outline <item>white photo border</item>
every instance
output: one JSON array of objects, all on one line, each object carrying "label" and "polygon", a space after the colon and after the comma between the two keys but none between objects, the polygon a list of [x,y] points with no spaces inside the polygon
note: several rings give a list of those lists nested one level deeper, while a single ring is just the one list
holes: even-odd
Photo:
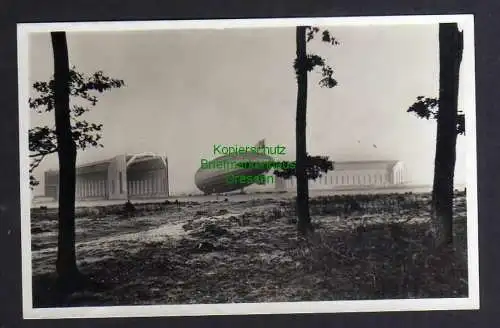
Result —
[{"label": "white photo border", "polygon": [[[478,234],[477,170],[476,135],[474,19],[472,14],[459,15],[374,16],[329,18],[291,18],[204,20],[150,21],[81,22],[75,23],[21,23],[17,25],[18,55],[20,182],[22,265],[22,294],[24,319],[102,318],[119,317],[146,317],[275,314],[411,311],[458,310],[479,310],[479,257]],[[468,62],[469,72],[461,71],[460,88],[465,88],[464,106],[468,108],[465,118],[467,153],[466,163],[467,173],[467,194],[468,288],[468,298],[462,298],[338,301],[308,302],[248,303],[214,304],[131,306],[74,307],[62,308],[33,308],[32,295],[32,269],[30,215],[31,193],[29,186],[29,151],[28,147],[29,109],[27,102],[29,95],[29,33],[63,30],[69,32],[133,31],[195,29],[205,29],[293,27],[298,25],[337,26],[435,24],[456,21],[464,32],[464,49],[474,49],[462,60]]]}]

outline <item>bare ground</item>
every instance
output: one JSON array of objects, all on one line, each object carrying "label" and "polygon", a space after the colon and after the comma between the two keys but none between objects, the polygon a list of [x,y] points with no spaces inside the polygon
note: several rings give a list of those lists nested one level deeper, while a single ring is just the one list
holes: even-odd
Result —
[{"label": "bare ground", "polygon": [[138,205],[135,214],[123,214],[123,206],[111,206],[77,210],[77,254],[79,269],[96,284],[62,296],[55,283],[55,268],[57,223],[55,213],[45,210],[32,210],[33,294],[34,307],[213,303],[311,301],[406,298],[467,297],[466,216],[465,195],[458,194],[455,201],[455,245],[438,251],[430,248],[429,223],[429,195],[425,194],[387,195],[372,195],[319,197],[311,200],[311,213],[316,230],[313,236],[307,240],[297,235],[293,202],[289,200],[266,199],[236,202],[224,201],[201,203],[166,203]]}]

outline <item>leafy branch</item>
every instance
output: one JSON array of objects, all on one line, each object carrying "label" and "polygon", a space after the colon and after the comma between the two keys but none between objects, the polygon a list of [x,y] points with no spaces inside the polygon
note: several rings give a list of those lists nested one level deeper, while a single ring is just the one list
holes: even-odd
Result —
[{"label": "leafy branch", "polygon": [[[439,113],[439,99],[435,98],[431,98],[422,96],[418,96],[417,101],[410,106],[406,111],[410,113],[415,113],[419,117],[425,119],[433,119],[437,120]],[[457,117],[457,135],[465,135],[465,115],[463,111],[459,111]]]},{"label": "leafy branch", "polygon": [[[307,153],[306,168],[306,175],[308,180],[315,180],[321,177],[323,173],[327,173],[329,171],[334,169],[334,165],[333,161],[330,161],[328,156],[312,156]],[[285,179],[289,179],[294,176],[296,176],[296,169],[294,166],[293,168],[279,169],[275,169],[274,174],[278,177],[280,177]]]},{"label": "leafy branch", "polygon": [[[334,72],[332,67],[327,64],[323,58],[315,54],[308,54],[305,60],[303,60],[296,58],[293,65],[295,70],[296,74],[298,74],[299,70],[303,68],[308,72],[312,72],[315,68],[319,68],[322,77],[319,82],[320,86],[323,87],[331,88],[335,87],[338,83],[333,77]],[[328,30],[323,30],[321,34],[322,34],[321,41],[335,46],[340,44],[338,40],[332,36]],[[306,38],[307,42],[311,42],[320,31],[319,27],[315,27],[307,26]]]},{"label": "leafy branch", "polygon": [[[104,75],[101,70],[89,75],[77,72],[74,66],[70,71],[69,83],[70,97],[77,99],[86,104],[73,104],[70,109],[71,124],[73,140],[76,144],[77,148],[83,150],[89,147],[104,147],[100,142],[102,138],[102,124],[91,123],[80,118],[85,113],[97,104],[98,100],[96,93],[103,93],[114,88],[119,88],[125,85],[123,80],[111,78]],[[29,130],[30,171],[30,186],[33,187],[40,183],[32,174],[34,170],[38,167],[45,157],[58,151],[55,127],[41,126],[43,127],[35,127]],[[29,98],[29,108],[38,113],[50,112],[54,109],[55,103],[55,82],[53,77],[49,82],[37,81],[32,85],[37,94],[35,98]]]}]

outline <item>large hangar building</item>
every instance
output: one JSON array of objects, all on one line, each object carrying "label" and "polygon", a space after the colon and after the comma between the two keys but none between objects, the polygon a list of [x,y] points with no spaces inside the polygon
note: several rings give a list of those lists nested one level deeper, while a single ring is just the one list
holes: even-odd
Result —
[{"label": "large hangar building", "polygon": [[[376,161],[348,161],[334,162],[334,170],[328,172],[318,179],[309,181],[309,189],[314,190],[345,189],[390,187],[406,184],[406,169],[402,161],[394,160],[378,160]],[[296,177],[289,179],[276,178],[275,189],[280,190],[287,190],[296,188]]]},{"label": "large hangar building", "polygon": [[[131,155],[127,154],[116,156],[110,159],[77,166],[76,171],[76,200],[97,200],[101,199],[112,200],[120,200],[169,197],[169,191],[168,161],[166,156],[150,153],[143,153]],[[50,170],[45,172],[44,180],[45,190],[45,196],[58,200],[59,184],[59,171],[55,170]]]}]

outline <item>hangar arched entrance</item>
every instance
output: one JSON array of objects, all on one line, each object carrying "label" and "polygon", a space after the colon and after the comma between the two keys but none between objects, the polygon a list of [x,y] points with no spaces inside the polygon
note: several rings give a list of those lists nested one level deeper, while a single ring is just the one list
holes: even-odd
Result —
[{"label": "hangar arched entrance", "polygon": [[[167,158],[153,153],[142,153],[129,156],[126,157],[126,180],[126,192],[129,199],[154,198],[169,197],[168,168],[168,163]],[[118,179],[118,181],[122,181],[122,179]]]}]

